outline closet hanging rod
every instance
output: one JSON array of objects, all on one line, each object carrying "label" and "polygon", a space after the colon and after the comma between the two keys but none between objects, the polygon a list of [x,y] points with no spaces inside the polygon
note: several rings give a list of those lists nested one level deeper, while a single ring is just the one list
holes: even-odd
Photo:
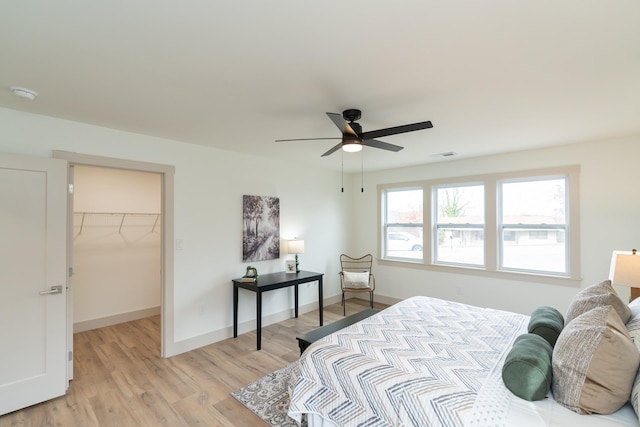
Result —
[{"label": "closet hanging rod", "polygon": [[122,215],[122,219],[121,219],[118,232],[120,233],[126,216],[156,216],[152,229],[152,233],[154,232],[158,221],[161,215],[160,213],[152,213],[130,212],[77,212],[77,211],[73,214],[82,215],[82,218],[80,228],[78,235],[82,234],[86,215]]},{"label": "closet hanging rod", "polygon": [[160,213],[150,212],[102,212],[74,211],[74,214],[91,215],[146,215],[160,215]]}]

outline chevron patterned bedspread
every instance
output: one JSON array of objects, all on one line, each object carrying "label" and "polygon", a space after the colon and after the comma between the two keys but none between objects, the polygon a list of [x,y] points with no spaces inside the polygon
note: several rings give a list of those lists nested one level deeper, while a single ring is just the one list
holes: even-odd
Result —
[{"label": "chevron patterned bedspread", "polygon": [[394,305],[371,317],[328,336],[310,346],[300,359],[300,375],[294,389],[288,414],[299,421],[302,413],[312,413],[341,426],[462,426],[472,410],[484,381],[502,360],[510,348],[514,339],[525,330],[528,316],[426,297],[413,297]]}]

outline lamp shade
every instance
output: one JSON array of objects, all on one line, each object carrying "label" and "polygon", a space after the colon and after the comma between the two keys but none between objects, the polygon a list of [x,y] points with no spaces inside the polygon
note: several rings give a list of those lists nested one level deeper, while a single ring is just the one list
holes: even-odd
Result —
[{"label": "lamp shade", "polygon": [[635,248],[633,251],[614,251],[612,257],[609,277],[612,283],[612,284],[633,287],[640,287],[640,255],[636,254]]},{"label": "lamp shade", "polygon": [[302,240],[290,240],[289,242],[288,240],[288,245],[289,253],[292,254],[303,254],[304,252],[304,241]]}]

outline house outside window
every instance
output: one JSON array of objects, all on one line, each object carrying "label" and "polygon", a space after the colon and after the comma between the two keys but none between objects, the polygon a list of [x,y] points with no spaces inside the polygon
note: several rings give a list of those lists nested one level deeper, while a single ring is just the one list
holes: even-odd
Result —
[{"label": "house outside window", "polygon": [[471,184],[469,185],[457,185],[435,186],[434,193],[436,210],[433,215],[436,219],[434,226],[434,235],[436,239],[434,246],[434,263],[480,266],[485,265],[484,252],[484,235],[485,231],[484,214],[484,186],[480,184]]},{"label": "house outside window", "polygon": [[[507,270],[539,272],[566,275],[568,271],[567,255],[569,251],[566,237],[569,225],[566,206],[567,188],[567,177],[553,178],[506,180],[499,183],[500,199],[500,210],[499,227],[503,237],[500,242],[500,268]],[[505,239],[507,232],[510,239]]]}]

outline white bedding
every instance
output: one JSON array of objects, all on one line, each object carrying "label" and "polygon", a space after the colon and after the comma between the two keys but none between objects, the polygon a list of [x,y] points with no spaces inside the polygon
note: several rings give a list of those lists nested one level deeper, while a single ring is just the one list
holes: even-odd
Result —
[{"label": "white bedding", "polygon": [[502,363],[515,338],[526,331],[528,317],[519,314],[487,309],[425,297],[413,297],[313,344],[302,356],[300,366],[301,373],[293,392],[289,415],[299,421],[305,413],[310,427],[359,426],[513,426],[639,426],[635,413],[629,404],[611,416],[579,415],[554,402],[552,397],[532,403],[518,398],[506,389],[501,378]]}]

